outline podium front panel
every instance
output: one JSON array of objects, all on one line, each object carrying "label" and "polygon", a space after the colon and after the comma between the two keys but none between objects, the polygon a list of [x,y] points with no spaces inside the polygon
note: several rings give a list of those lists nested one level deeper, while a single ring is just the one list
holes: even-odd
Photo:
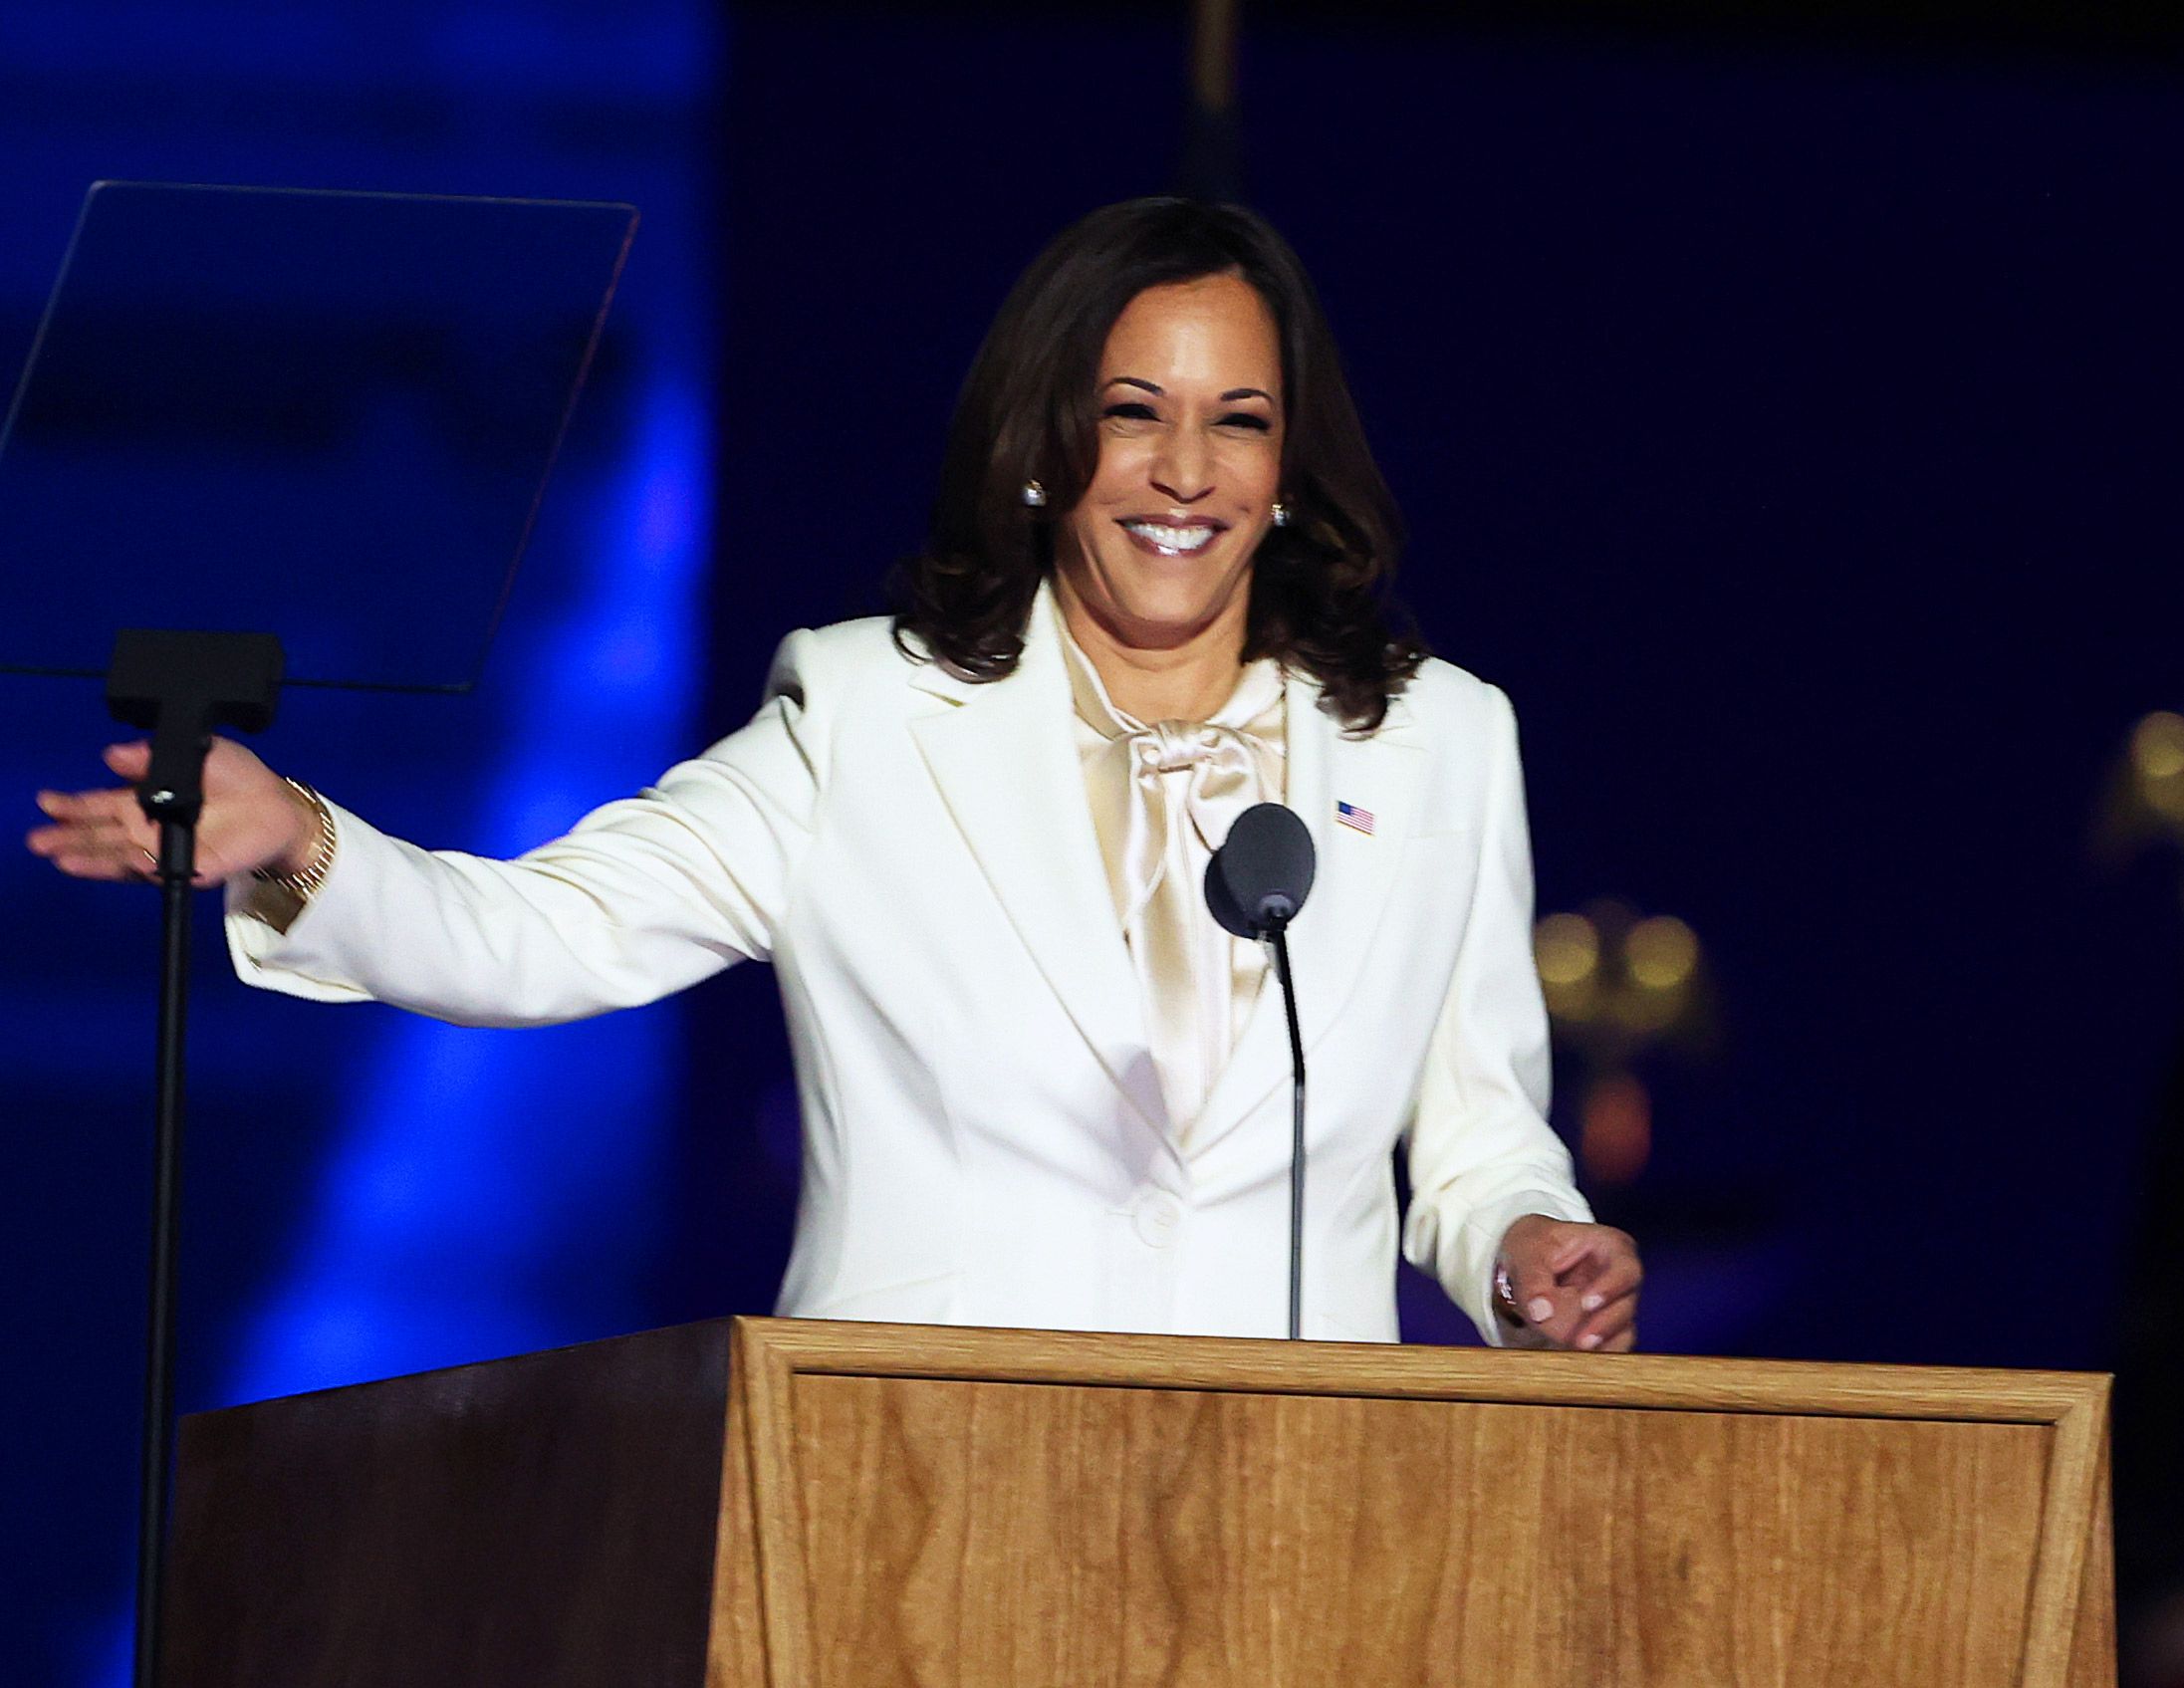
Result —
[{"label": "podium front panel", "polygon": [[2102,1379],[2060,1375],[832,1326],[745,1325],[735,1365],[755,1524],[764,1657],[715,1658],[714,1683],[1130,1688],[1152,1684],[1506,1683],[1551,1688],[1859,1685],[1863,1688],[2085,1688],[2107,1680]]}]

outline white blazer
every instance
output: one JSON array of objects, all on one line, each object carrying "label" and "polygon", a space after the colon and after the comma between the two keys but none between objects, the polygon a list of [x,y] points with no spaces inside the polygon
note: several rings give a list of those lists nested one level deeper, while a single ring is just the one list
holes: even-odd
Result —
[{"label": "white blazer", "polygon": [[[902,656],[878,618],[791,635],[751,725],[513,862],[417,849],[337,809],[338,856],[327,881],[284,937],[230,903],[230,949],[245,981],[325,1001],[371,998],[467,1025],[552,1023],[660,998],[742,958],[774,961],[791,1030],[805,1134],[802,1195],[779,1311],[805,1317],[1257,1335],[1286,1329],[1291,1073],[1280,990],[1270,979],[1183,1154],[1166,1117],[1085,792],[1060,641],[1040,612],[1016,674],[978,685]],[[1318,882],[1290,935],[1310,1077],[1304,1303],[1308,1335],[1395,1340],[1393,1149],[1406,1137],[1413,1199],[1401,1243],[1494,1339],[1490,1274],[1503,1230],[1525,1212],[1587,1220],[1564,1146],[1547,1125],[1548,1033],[1531,952],[1531,870],[1514,721],[1500,691],[1440,661],[1427,663],[1369,738],[1345,738],[1307,677],[1289,679],[1287,796],[1319,847]],[[1337,801],[1371,815],[1370,832],[1336,822]]]}]

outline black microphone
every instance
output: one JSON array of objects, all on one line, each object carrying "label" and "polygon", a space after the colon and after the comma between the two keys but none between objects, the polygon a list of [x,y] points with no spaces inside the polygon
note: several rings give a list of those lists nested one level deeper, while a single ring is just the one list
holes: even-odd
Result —
[{"label": "black microphone", "polygon": [[1289,1308],[1289,1337],[1302,1337],[1302,1266],[1304,1198],[1306,1067],[1286,935],[1288,925],[1302,909],[1314,881],[1317,855],[1309,830],[1294,812],[1282,805],[1262,802],[1241,815],[1207,865],[1204,890],[1209,909],[1221,927],[1237,936],[1269,943],[1284,999],[1293,1065],[1293,1118]]},{"label": "black microphone", "polygon": [[1295,812],[1277,803],[1260,803],[1242,813],[1207,866],[1206,885],[1207,904],[1219,923],[1236,936],[1261,940],[1289,923],[1301,909],[1316,877],[1316,851],[1310,833]]}]

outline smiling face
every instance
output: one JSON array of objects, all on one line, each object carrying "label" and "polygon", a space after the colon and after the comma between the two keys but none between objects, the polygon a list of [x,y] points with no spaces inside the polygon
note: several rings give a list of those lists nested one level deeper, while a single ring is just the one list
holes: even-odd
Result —
[{"label": "smiling face", "polygon": [[1058,526],[1056,560],[1064,605],[1074,624],[1089,616],[1104,641],[1144,651],[1178,651],[1210,640],[1241,653],[1254,558],[1279,494],[1284,428],[1281,347],[1274,317],[1259,293],[1239,276],[1223,274],[1144,290],[1122,311],[1108,336],[1097,375],[1098,463],[1092,484]]}]

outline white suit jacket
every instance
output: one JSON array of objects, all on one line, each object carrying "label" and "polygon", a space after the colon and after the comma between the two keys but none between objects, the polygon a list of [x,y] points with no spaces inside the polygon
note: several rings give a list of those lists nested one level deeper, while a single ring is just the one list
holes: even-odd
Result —
[{"label": "white suit jacket", "polygon": [[[464,1024],[553,1023],[658,998],[741,958],[773,960],[791,1029],[806,1140],[799,1217],[779,1311],[805,1317],[1263,1335],[1286,1329],[1291,1073],[1280,991],[1270,979],[1183,1154],[1164,1108],[1083,783],[1063,652],[1045,614],[1035,614],[1018,672],[980,685],[900,655],[882,619],[794,633],[782,646],[757,718],[637,797],[599,809],[567,836],[511,862],[419,849],[339,811],[334,871],[285,936],[230,907],[230,946],[245,980],[314,999],[375,999]],[[1288,801],[1314,834],[1319,879],[1290,936],[1310,1075],[1304,1305],[1308,1335],[1394,1340],[1397,1223],[1391,1151],[1406,1137],[1413,1200],[1401,1243],[1490,1336],[1493,1257],[1506,1225],[1527,1211],[1584,1220],[1566,1151],[1545,1122],[1548,1035],[1531,949],[1531,867],[1513,718],[1503,694],[1451,665],[1429,662],[1369,738],[1345,738],[1307,677],[1288,680]],[[1370,833],[1336,822],[1337,801],[1371,815]]]}]

